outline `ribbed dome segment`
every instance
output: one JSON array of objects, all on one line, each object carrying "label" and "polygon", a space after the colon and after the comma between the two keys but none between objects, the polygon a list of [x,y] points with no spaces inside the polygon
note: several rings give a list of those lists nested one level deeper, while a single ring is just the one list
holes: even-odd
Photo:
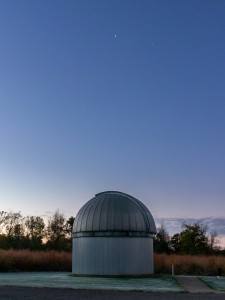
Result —
[{"label": "ribbed dome segment", "polygon": [[102,231],[109,232],[125,231],[128,232],[142,232],[154,234],[156,233],[156,229],[154,220],[150,212],[146,206],[141,202],[135,198],[131,196],[124,193],[113,191],[109,191],[97,194],[82,207],[78,213],[75,219],[73,229],[73,233],[90,232],[94,231],[95,232]]}]

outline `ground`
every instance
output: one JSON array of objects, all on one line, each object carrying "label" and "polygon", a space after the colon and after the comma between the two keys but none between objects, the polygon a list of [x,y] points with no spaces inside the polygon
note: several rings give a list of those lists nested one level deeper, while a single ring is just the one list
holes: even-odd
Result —
[{"label": "ground", "polygon": [[0,299],[16,299],[20,300],[37,299],[77,299],[81,300],[85,299],[98,300],[104,299],[111,300],[117,299],[128,300],[162,299],[171,300],[187,300],[192,299],[196,300],[221,299],[225,299],[225,277],[202,277],[200,278],[192,276],[155,276],[148,278],[110,278],[88,277],[77,277],[71,276],[71,273],[61,272],[16,272],[14,273],[0,273]]}]

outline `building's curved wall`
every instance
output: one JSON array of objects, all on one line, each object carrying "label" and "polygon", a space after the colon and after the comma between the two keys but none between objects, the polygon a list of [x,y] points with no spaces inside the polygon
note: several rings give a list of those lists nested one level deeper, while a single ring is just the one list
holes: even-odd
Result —
[{"label": "building's curved wall", "polygon": [[109,237],[83,237],[79,238],[73,238],[73,254],[72,273],[77,275],[122,276],[138,276],[152,274],[153,272],[153,239],[150,237]]}]

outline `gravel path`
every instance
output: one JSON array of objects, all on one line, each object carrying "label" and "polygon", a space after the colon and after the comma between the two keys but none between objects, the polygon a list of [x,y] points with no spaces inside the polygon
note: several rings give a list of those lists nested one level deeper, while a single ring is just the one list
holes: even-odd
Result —
[{"label": "gravel path", "polygon": [[154,300],[220,300],[225,299],[224,295],[216,294],[208,294],[202,293],[198,294],[184,293],[161,293],[141,292],[127,291],[123,292],[119,291],[88,290],[63,289],[45,288],[37,288],[15,287],[10,287],[0,286],[0,299],[3,300],[35,300],[47,300],[51,299],[60,300],[69,300],[73,299],[78,300],[145,300],[149,299]]}]

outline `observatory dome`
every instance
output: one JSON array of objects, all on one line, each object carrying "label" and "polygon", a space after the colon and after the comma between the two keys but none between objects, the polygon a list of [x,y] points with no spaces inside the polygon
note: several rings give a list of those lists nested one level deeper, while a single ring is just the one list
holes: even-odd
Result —
[{"label": "observatory dome", "polygon": [[148,236],[156,233],[156,229],[154,220],[148,208],[141,202],[135,198],[122,192],[112,191],[107,191],[95,195],[95,197],[90,200],[81,208],[76,217],[73,228],[73,236],[84,236],[90,235],[94,236],[94,233],[102,232],[108,235],[112,232],[117,232],[117,234],[126,235],[126,233],[130,235],[135,234],[135,236]]},{"label": "observatory dome", "polygon": [[153,262],[153,237],[156,232],[155,222],[148,208],[141,202],[135,198],[127,194],[116,191],[107,191],[97,194],[81,207],[75,218],[73,229],[72,274],[79,276],[91,275],[100,276],[145,276],[154,273]]}]

